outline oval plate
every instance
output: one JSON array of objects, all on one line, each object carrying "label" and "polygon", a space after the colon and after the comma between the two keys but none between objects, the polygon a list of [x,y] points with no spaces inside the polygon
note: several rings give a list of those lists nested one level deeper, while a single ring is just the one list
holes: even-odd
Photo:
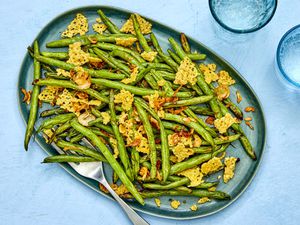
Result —
[{"label": "oval plate", "polygon": [[[157,207],[152,199],[146,199],[144,207],[134,201],[127,201],[133,208],[139,211],[156,216],[175,219],[191,219],[206,216],[217,212],[234,202],[247,187],[253,178],[259,165],[264,150],[266,133],[265,122],[261,105],[253,90],[240,74],[226,61],[208,48],[202,44],[188,37],[192,49],[207,55],[206,63],[214,62],[218,69],[225,69],[236,80],[236,84],[231,88],[231,98],[233,102],[236,102],[235,94],[238,89],[243,97],[243,101],[238,105],[243,109],[247,106],[254,106],[256,110],[255,113],[246,113],[253,118],[252,123],[255,129],[251,130],[242,122],[242,127],[253,146],[257,156],[257,160],[253,161],[246,155],[239,142],[235,142],[227,151],[228,155],[240,158],[234,177],[228,184],[220,183],[218,189],[224,191],[232,196],[231,201],[212,201],[201,206],[201,210],[191,211],[190,206],[197,203],[198,197],[171,197],[169,196],[161,197],[161,208]],[[120,27],[127,19],[132,12],[120,9],[104,6],[91,6],[71,10],[60,15],[47,24],[42,30],[36,38],[39,42],[42,51],[46,50],[45,43],[55,40],[60,39],[60,35],[77,13],[81,12],[88,18],[90,27],[98,16],[97,9],[102,9],[107,16]],[[20,90],[22,87],[29,91],[32,87],[33,71],[33,64],[30,56],[26,54],[20,71],[18,87],[19,107],[24,121],[27,121],[29,113],[29,107],[22,102],[23,95]],[[153,31],[156,35],[163,49],[165,50],[170,47],[168,43],[168,37],[172,37],[178,40],[180,32],[145,17],[149,21],[153,24]],[[74,171],[68,164],[60,164],[63,168],[77,179],[94,190],[107,197],[112,198],[98,189],[98,183],[94,181],[81,176]],[[42,149],[50,155],[57,154],[53,148],[45,142],[41,135],[37,134],[35,139]],[[177,210],[171,209],[169,199],[174,198],[182,203]],[[107,177],[111,177],[111,171],[107,170]],[[216,179],[222,173],[217,173],[213,179]],[[47,106],[44,104],[40,111],[45,110]],[[183,200],[185,200],[186,204],[182,204]],[[36,127],[38,126],[40,121],[38,121]],[[56,52],[61,49],[55,49]]]}]

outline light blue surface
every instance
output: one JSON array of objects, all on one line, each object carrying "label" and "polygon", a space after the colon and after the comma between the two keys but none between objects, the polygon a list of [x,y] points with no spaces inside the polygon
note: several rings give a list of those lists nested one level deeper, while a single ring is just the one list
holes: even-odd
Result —
[{"label": "light blue surface", "polygon": [[28,45],[32,43],[34,38],[44,25],[58,14],[74,7],[95,4],[103,4],[117,6],[143,14],[184,32],[207,45],[233,64],[250,83],[258,95],[264,107],[267,122],[268,136],[266,151],[260,168],[253,182],[244,194],[237,201],[222,212],[206,218],[187,221],[175,221],[143,215],[151,224],[159,225],[171,224],[190,225],[203,224],[207,225],[214,224],[250,225],[257,224],[299,224],[300,218],[299,174],[300,148],[299,128],[300,96],[287,91],[275,76],[274,59],[277,45],[281,37],[287,30],[300,22],[299,17],[300,2],[296,0],[280,1],[275,16],[266,27],[250,36],[247,41],[236,44],[226,41],[215,33],[214,22],[209,12],[207,0],[175,1],[123,1],[81,1],[77,0],[63,1],[56,0],[48,1],[2,1],[0,11],[2,20],[0,24],[1,31],[0,42],[1,58],[0,62],[2,87],[0,91],[1,100],[0,122],[1,126],[0,135],[1,145],[0,170],[0,224],[7,225],[21,224],[26,225],[45,225],[49,224],[62,225],[75,225],[79,224],[100,225],[125,225],[130,224],[123,214],[120,208],[113,202],[100,196],[74,179],[57,165],[43,165],[39,164],[46,155],[35,143],[31,144],[29,152],[25,153],[23,149],[23,139],[25,128],[17,107],[16,87],[17,83],[19,68]]}]

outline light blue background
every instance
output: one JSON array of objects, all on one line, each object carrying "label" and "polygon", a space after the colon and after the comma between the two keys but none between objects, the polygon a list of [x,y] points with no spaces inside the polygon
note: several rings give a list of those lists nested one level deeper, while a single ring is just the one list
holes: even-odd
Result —
[{"label": "light blue background", "polygon": [[1,22],[0,49],[1,54],[0,59],[1,83],[0,94],[1,98],[0,105],[0,141],[1,145],[0,168],[0,224],[7,225],[21,224],[26,225],[44,225],[48,224],[63,225],[87,224],[92,225],[125,225],[130,223],[116,204],[94,192],[77,181],[57,165],[45,165],[39,164],[46,155],[35,143],[31,144],[29,152],[25,153],[23,149],[23,140],[25,127],[18,110],[16,92],[19,69],[27,47],[33,40],[42,27],[57,15],[74,7],[98,4],[117,6],[142,14],[182,31],[207,45],[234,65],[249,82],[258,95],[264,107],[267,122],[268,138],[265,154],[260,168],[253,182],[243,195],[233,204],[225,210],[207,218],[185,221],[176,221],[157,218],[143,214],[146,220],[155,225],[166,224],[207,224],[257,225],[264,224],[300,224],[300,196],[299,192],[300,180],[300,137],[299,129],[300,109],[300,97],[287,91],[279,82],[275,76],[274,65],[274,57],[277,45],[281,37],[287,30],[300,22],[300,0],[284,0],[280,1],[274,18],[265,28],[251,36],[246,42],[235,44],[226,41],[214,32],[214,22],[210,14],[206,0],[189,0],[173,1],[169,0],[135,1],[114,0],[108,1],[53,0],[43,1],[33,0],[5,1],[1,0],[0,7]]}]

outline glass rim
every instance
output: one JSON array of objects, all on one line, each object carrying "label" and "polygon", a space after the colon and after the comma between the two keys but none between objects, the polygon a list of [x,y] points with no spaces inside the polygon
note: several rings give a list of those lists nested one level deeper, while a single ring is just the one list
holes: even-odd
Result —
[{"label": "glass rim", "polygon": [[275,5],[271,14],[269,18],[263,23],[259,26],[255,28],[246,29],[240,30],[242,29],[234,29],[230,27],[225,24],[219,19],[217,15],[213,9],[212,4],[212,0],[208,0],[209,4],[209,8],[213,17],[218,24],[225,29],[234,33],[240,33],[238,34],[249,33],[254,32],[262,28],[268,24],[271,20],[275,14],[277,8],[278,2],[278,0],[275,0]]},{"label": "glass rim", "polygon": [[289,29],[282,37],[279,42],[278,47],[277,45],[276,56],[276,61],[280,72],[286,80],[287,81],[294,86],[298,88],[300,88],[300,83],[297,82],[291,79],[287,74],[284,69],[282,65],[281,60],[279,56],[280,53],[279,52],[281,48],[283,43],[286,39],[287,36],[295,30],[299,28],[300,28],[300,24],[297,25]]}]

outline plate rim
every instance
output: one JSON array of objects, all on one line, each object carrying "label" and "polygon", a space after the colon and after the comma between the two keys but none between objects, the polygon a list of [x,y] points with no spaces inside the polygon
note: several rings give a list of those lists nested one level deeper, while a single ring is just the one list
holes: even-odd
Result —
[{"label": "plate rim", "polygon": [[[134,206],[130,205],[134,210],[153,216],[169,219],[176,220],[190,220],[199,218],[203,218],[214,214],[219,212],[223,210],[231,205],[243,194],[252,182],[258,171],[261,165],[265,152],[266,143],[267,139],[267,130],[266,121],[262,104],[256,93],[248,82],[235,67],[221,56],[201,42],[187,35],[186,35],[189,40],[191,40],[207,50],[216,56],[236,73],[239,77],[247,86],[255,98],[257,102],[261,112],[262,123],[264,132],[263,140],[262,145],[261,154],[259,158],[257,158],[257,164],[254,170],[249,179],[239,193],[233,198],[228,201],[228,203],[218,209],[212,211],[204,214],[191,216],[179,217],[174,216],[162,215],[158,213],[145,210],[138,208]],[[48,26],[61,17],[68,14],[73,13],[76,11],[82,11],[94,9],[96,8],[101,9],[120,11],[129,14],[135,13],[136,12],[119,7],[107,5],[90,5],[86,6],[82,6],[70,8],[70,9],[60,13],[44,25],[35,37],[34,40],[38,40],[39,38],[44,32]],[[111,200],[115,201],[110,195],[106,194],[99,189],[97,189],[82,179],[80,179],[81,175],[74,173],[72,168],[65,163],[58,163],[63,169],[77,180],[98,193],[107,198]],[[26,63],[26,59],[28,56],[27,50],[23,58],[20,69],[18,74],[17,91],[17,96],[21,95],[19,89],[22,78],[22,69]],[[182,32],[177,30],[177,29],[152,19],[143,15],[139,13],[143,18],[156,24],[167,28],[178,33]],[[22,112],[21,106],[23,103],[18,96],[18,107],[20,115],[24,122],[26,128],[27,122]],[[41,149],[49,155],[52,155],[47,149],[43,147],[43,143],[34,135],[34,141],[38,144]],[[36,133],[36,129],[34,129],[34,133]]]}]

